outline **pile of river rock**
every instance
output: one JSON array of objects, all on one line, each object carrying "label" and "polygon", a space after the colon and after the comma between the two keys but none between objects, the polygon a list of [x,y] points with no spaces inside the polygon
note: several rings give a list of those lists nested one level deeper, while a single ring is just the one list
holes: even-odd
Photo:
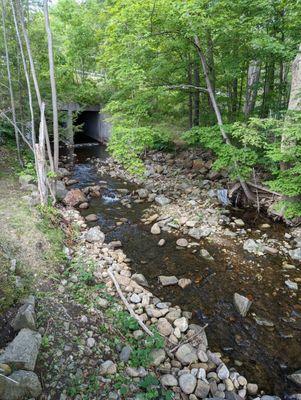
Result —
[{"label": "pile of river rock", "polygon": [[[106,243],[105,236],[98,226],[88,229],[86,222],[93,222],[93,213],[86,221],[74,207],[81,209],[89,207],[89,197],[99,197],[103,183],[83,190],[75,189],[68,191],[62,181],[59,185],[60,196],[68,207],[62,211],[65,219],[71,223],[78,225],[82,233],[75,251],[78,256],[94,258],[98,266],[94,273],[95,279],[106,284],[108,292],[118,298],[116,289],[108,273],[109,268],[114,275],[122,291],[135,313],[146,326],[154,325],[165,340],[165,348],[152,350],[152,368],[159,374],[162,385],[174,391],[174,399],[192,400],[210,398],[235,400],[250,399],[277,400],[278,397],[261,393],[256,383],[249,382],[233,368],[229,368],[223,361],[221,354],[209,350],[205,331],[205,327],[190,323],[191,314],[158,299],[148,289],[148,282],[142,274],[131,274],[130,261],[121,249],[123,243],[117,242]],[[219,202],[216,190],[210,187],[216,176],[208,162],[188,168],[202,169],[209,179],[202,180],[203,190],[186,182],[187,175],[183,173],[170,179],[160,179],[166,177],[175,161],[171,157],[164,166],[157,164],[148,166],[148,184],[137,191],[135,201],[150,201],[158,208],[171,205],[166,216],[154,209],[150,215],[146,215],[143,222],[152,225],[151,230],[154,235],[159,234],[162,229],[171,230],[175,229],[188,235],[195,240],[210,236],[220,228],[228,236],[238,235],[224,226],[233,224],[244,234],[244,224],[240,219],[231,220],[226,210],[216,213],[213,204]],[[35,398],[41,390],[36,376],[33,371],[41,338],[34,330],[27,327],[22,329],[13,342],[0,357],[2,373],[15,381],[19,380],[13,374],[30,374],[35,385],[36,392],[27,392]],[[300,232],[296,230],[288,239],[295,240],[294,248],[274,242],[263,243],[250,239],[244,246],[247,251],[260,253],[257,245],[262,244],[260,249],[270,253],[279,252],[286,254],[292,250],[291,256],[298,261],[301,248]],[[29,332],[33,343],[32,348],[34,361],[29,366],[23,363],[18,364],[20,369],[11,375],[9,369],[10,359],[8,355],[11,350],[20,349],[17,338]],[[120,177],[140,183],[138,179],[134,179],[109,158],[104,166],[99,166],[100,171],[115,177]],[[159,282],[163,285],[177,285],[184,287],[189,284],[188,280],[179,280],[173,276],[159,276]],[[118,365],[112,360],[106,360],[101,367],[103,376],[116,374]],[[128,366],[125,373],[134,380],[148,374],[143,367],[135,368]],[[243,316],[250,304],[237,294],[234,299],[236,306]],[[195,214],[201,212],[206,213],[205,226],[190,215],[192,209]],[[301,371],[297,371],[288,378],[301,387]],[[125,191],[119,194],[124,205],[132,207]],[[3,377],[0,381],[0,395],[4,387],[9,388],[9,379]],[[184,247],[188,244],[186,239],[180,238],[176,245]],[[182,199],[189,193],[189,204],[182,205]],[[132,332],[135,338],[141,337],[143,332],[139,330]],[[106,307],[108,301],[104,298],[99,300],[101,307]],[[300,400],[301,394],[295,394],[289,398]],[[222,176],[217,184],[222,185],[227,178]],[[66,176],[65,181],[67,186],[74,184]],[[205,197],[211,199],[206,204]],[[1,395],[5,399],[15,399]]]},{"label": "pile of river rock", "polygon": [[[275,400],[280,398],[275,396],[265,395],[260,396],[257,384],[248,381],[233,368],[229,368],[223,361],[220,353],[213,352],[209,349],[204,327],[189,322],[191,314],[182,310],[178,307],[162,301],[154,296],[148,289],[148,282],[142,274],[132,274],[127,257],[122,250],[120,242],[105,243],[105,236],[98,226],[87,229],[86,222],[75,209],[64,210],[65,219],[77,224],[83,232],[76,251],[82,257],[93,257],[97,263],[98,267],[94,273],[96,279],[105,283],[108,291],[113,295],[118,297],[115,287],[108,273],[108,268],[113,273],[122,291],[136,314],[146,326],[155,325],[160,333],[165,339],[165,349],[153,349],[152,354],[152,366],[160,375],[161,385],[174,391],[174,399],[186,399],[190,400],[212,398],[241,400],[247,398],[261,398],[265,400]],[[132,379],[145,376],[146,372],[144,368],[135,368],[128,366],[125,373]],[[116,366],[113,361],[108,360],[103,367],[103,375],[116,374]],[[134,337],[139,338],[142,334],[141,329],[133,332]],[[161,284],[163,284],[173,277],[160,277]],[[104,303],[102,307],[106,305],[106,299],[102,299]],[[169,284],[176,284],[179,282],[169,282]]]}]

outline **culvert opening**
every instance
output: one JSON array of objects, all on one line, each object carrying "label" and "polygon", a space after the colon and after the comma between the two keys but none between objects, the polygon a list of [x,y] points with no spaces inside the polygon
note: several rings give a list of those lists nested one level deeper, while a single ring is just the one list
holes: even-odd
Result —
[{"label": "culvert opening", "polygon": [[79,113],[74,123],[74,144],[93,143],[100,143],[101,141],[100,120],[100,116],[98,111],[84,111]]}]

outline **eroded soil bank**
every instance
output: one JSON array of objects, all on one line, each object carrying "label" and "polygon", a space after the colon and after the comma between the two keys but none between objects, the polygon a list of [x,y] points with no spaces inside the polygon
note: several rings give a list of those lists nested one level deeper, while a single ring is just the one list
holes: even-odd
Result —
[{"label": "eroded soil bank", "polygon": [[[192,312],[195,321],[209,324],[207,331],[210,346],[213,350],[220,351],[249,379],[256,382],[267,392],[282,395],[295,392],[296,388],[286,378],[288,374],[300,368],[301,352],[300,332],[301,324],[300,271],[300,263],[290,257],[289,252],[296,247],[300,233],[298,229],[289,229],[258,214],[253,210],[239,210],[221,206],[214,191],[224,185],[223,177],[216,176],[208,169],[200,171],[191,168],[191,154],[177,155],[178,164],[171,156],[158,153],[150,155],[146,161],[148,176],[143,182],[129,176],[119,166],[106,156],[103,148],[90,147],[77,149],[78,158],[72,176],[77,182],[69,187],[83,187],[98,184],[100,180],[106,182],[99,198],[92,198],[88,209],[81,212],[83,216],[97,214],[97,222],[88,222],[88,226],[99,225],[109,240],[121,240],[125,254],[131,259],[131,269],[144,274],[150,283],[152,292],[164,300],[180,305],[182,309]],[[246,318],[240,316],[233,305],[233,296],[236,291],[252,300],[252,306]],[[157,283],[159,274],[190,279],[192,284],[183,289],[176,285],[165,287]],[[202,229],[209,229],[210,233],[198,239],[188,236],[192,226]],[[170,201],[161,207],[153,198],[158,195],[163,195]],[[155,235],[150,232],[152,224],[159,222],[161,234]],[[176,241],[180,238],[187,238],[189,245],[184,248],[177,246]],[[139,192],[140,184],[147,189],[147,196]],[[157,246],[160,239],[165,239],[164,247]],[[96,156],[101,158],[91,163],[91,156]],[[204,249],[208,251],[210,257],[204,253]]]}]

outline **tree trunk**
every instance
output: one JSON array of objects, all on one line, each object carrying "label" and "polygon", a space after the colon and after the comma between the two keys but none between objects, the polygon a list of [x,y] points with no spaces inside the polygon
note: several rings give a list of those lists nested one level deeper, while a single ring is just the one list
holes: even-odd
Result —
[{"label": "tree trunk", "polygon": [[256,101],[257,94],[259,81],[260,77],[260,69],[261,71],[260,63],[257,61],[252,61],[249,66],[248,69],[248,76],[247,81],[246,96],[243,111],[245,118],[247,118],[251,115],[254,110]]},{"label": "tree trunk", "polygon": [[59,139],[58,122],[57,99],[56,86],[55,75],[54,60],[53,51],[52,34],[50,26],[48,7],[48,0],[44,0],[44,7],[45,25],[47,34],[48,46],[49,65],[50,75],[51,90],[52,98],[53,122],[54,149],[54,168],[56,172],[58,170],[59,152]]},{"label": "tree trunk", "polygon": [[238,79],[236,78],[234,78],[232,84],[232,107],[233,119],[234,121],[237,113],[238,103]]},{"label": "tree trunk", "polygon": [[273,62],[268,64],[267,63],[265,70],[266,70],[265,75],[265,80],[263,98],[261,109],[261,117],[264,118],[268,117],[270,111],[272,107],[272,102],[274,85],[275,75],[275,63]]},{"label": "tree trunk", "polygon": [[[217,103],[215,97],[209,76],[207,66],[206,60],[203,52],[201,48],[198,36],[196,35],[194,38],[194,43],[196,47],[198,54],[200,58],[207,87],[210,98],[216,117],[219,128],[223,138],[226,144],[231,145],[230,140],[223,126],[223,122],[221,114]],[[243,181],[239,176],[239,180],[244,191],[248,199],[253,201],[256,200],[255,197],[248,187],[245,181]]]},{"label": "tree trunk", "polygon": [[[195,90],[194,93],[194,110],[193,125],[195,126],[199,126],[200,120],[200,94],[199,90]],[[199,87],[200,85],[199,66],[198,63],[195,62],[194,65],[194,83],[196,87]]]},{"label": "tree trunk", "polygon": [[27,65],[23,49],[23,46],[19,30],[18,23],[15,10],[15,7],[13,3],[13,0],[10,0],[11,7],[12,11],[16,34],[19,46],[21,58],[22,60],[24,72],[25,77],[27,86],[28,98],[30,112],[31,120],[31,126],[32,144],[34,150],[35,148],[36,139],[35,130],[35,124],[32,97],[29,74],[28,72]]},{"label": "tree trunk", "polygon": [[[301,44],[299,50],[292,64],[292,71],[291,76],[292,74],[291,88],[289,102],[288,107],[288,111],[294,112],[295,111],[301,111]],[[283,134],[281,140],[281,150],[284,155],[290,149],[295,146],[295,141]],[[281,163],[281,169],[284,170],[290,167],[287,165],[287,163]],[[289,114],[286,119],[288,122],[290,118]]]},{"label": "tree trunk", "polygon": [[288,109],[290,111],[301,111],[301,46],[300,44],[298,53],[293,62],[292,67],[292,78],[290,95]]},{"label": "tree trunk", "polygon": [[[22,31],[25,41],[30,67],[36,94],[39,106],[41,113],[42,104],[42,100],[41,96],[38,82],[32,55],[30,43],[29,39],[25,25],[25,21],[22,6],[19,0],[17,0],[17,4],[20,15],[20,19]],[[44,124],[45,133],[46,139],[47,152],[51,171],[54,172],[54,164],[47,129],[46,118]],[[44,117],[45,118],[45,114]]]},{"label": "tree trunk", "polygon": [[242,105],[243,91],[244,77],[244,73],[241,74],[239,89],[238,104],[238,109],[240,115],[241,112]]},{"label": "tree trunk", "polygon": [[[189,91],[188,106],[189,124],[189,128],[190,130],[193,126],[193,105],[192,90]],[[192,79],[192,75],[191,68],[190,57],[188,60],[188,85],[191,86],[193,85]]]},{"label": "tree trunk", "polygon": [[215,94],[216,79],[215,72],[214,53],[214,47],[212,37],[210,29],[208,32],[207,30],[207,43],[208,65],[208,69],[209,77],[211,82],[213,93]]},{"label": "tree trunk", "polygon": [[41,110],[40,122],[39,133],[39,143],[35,144],[36,160],[37,167],[38,173],[38,185],[40,196],[40,201],[42,205],[46,205],[48,201],[47,173],[46,163],[45,150],[45,127],[44,120],[45,122],[44,111],[44,103],[42,103]]},{"label": "tree trunk", "polygon": [[216,116],[217,122],[224,140],[227,144],[231,144],[230,143],[229,139],[223,127],[223,123],[220,111],[216,101],[212,85],[209,76],[206,60],[201,48],[198,36],[195,36],[194,41],[202,66],[205,79],[210,100]]},{"label": "tree trunk", "polygon": [[17,150],[18,160],[22,167],[23,163],[21,157],[19,138],[19,135],[17,125],[16,117],[15,102],[13,90],[11,77],[10,62],[8,47],[7,42],[6,26],[5,23],[6,16],[4,0],[1,0],[2,10],[2,21],[3,35],[5,51],[6,64],[8,81],[10,97],[11,103],[12,119],[14,127],[15,137]]}]

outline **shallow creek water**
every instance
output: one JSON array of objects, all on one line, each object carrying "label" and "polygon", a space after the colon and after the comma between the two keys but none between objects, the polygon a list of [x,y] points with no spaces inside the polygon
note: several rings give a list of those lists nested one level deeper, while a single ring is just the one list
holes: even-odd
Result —
[{"label": "shallow creek water", "polygon": [[[234,244],[226,254],[223,250],[223,246],[214,245],[205,240],[201,245],[214,257],[214,261],[206,261],[190,249],[177,249],[175,244],[177,236],[164,232],[159,236],[167,241],[163,248],[158,247],[158,236],[150,234],[150,225],[144,225],[140,220],[144,211],[150,206],[146,203],[133,203],[130,209],[122,205],[116,195],[118,189],[127,188],[131,193],[137,186],[109,176],[98,175],[92,164],[87,159],[94,156],[105,158],[106,154],[103,146],[77,147],[77,158],[72,177],[80,182],[73,187],[83,187],[97,183],[101,180],[107,181],[107,188],[103,192],[101,198],[91,200],[89,209],[81,212],[83,216],[94,213],[99,217],[97,223],[106,235],[106,241],[117,240],[122,241],[124,253],[131,259],[131,270],[143,273],[149,282],[151,291],[163,300],[179,305],[183,310],[192,311],[195,322],[210,324],[206,330],[210,348],[215,351],[222,351],[230,367],[239,361],[243,365],[235,367],[251,382],[256,382],[266,393],[277,394],[283,397],[286,393],[297,392],[285,378],[287,374],[301,367],[301,304],[285,286],[284,282],[287,277],[294,278],[300,271],[296,270],[285,272],[282,268],[282,261],[280,257],[271,255],[259,257],[253,256],[244,251],[240,245]],[[236,291],[251,298],[254,302],[247,317],[243,318],[236,312],[233,303],[233,295]],[[161,287],[156,278],[160,275],[174,275],[180,278],[190,278],[193,283],[184,290],[177,286]],[[235,215],[243,219],[248,227],[253,228],[269,221],[253,212],[235,211]],[[285,227],[276,224],[267,232],[271,238],[283,237]],[[272,322],[274,326],[268,327],[256,323],[255,316]],[[128,220],[121,225],[115,224],[123,218]]]}]

